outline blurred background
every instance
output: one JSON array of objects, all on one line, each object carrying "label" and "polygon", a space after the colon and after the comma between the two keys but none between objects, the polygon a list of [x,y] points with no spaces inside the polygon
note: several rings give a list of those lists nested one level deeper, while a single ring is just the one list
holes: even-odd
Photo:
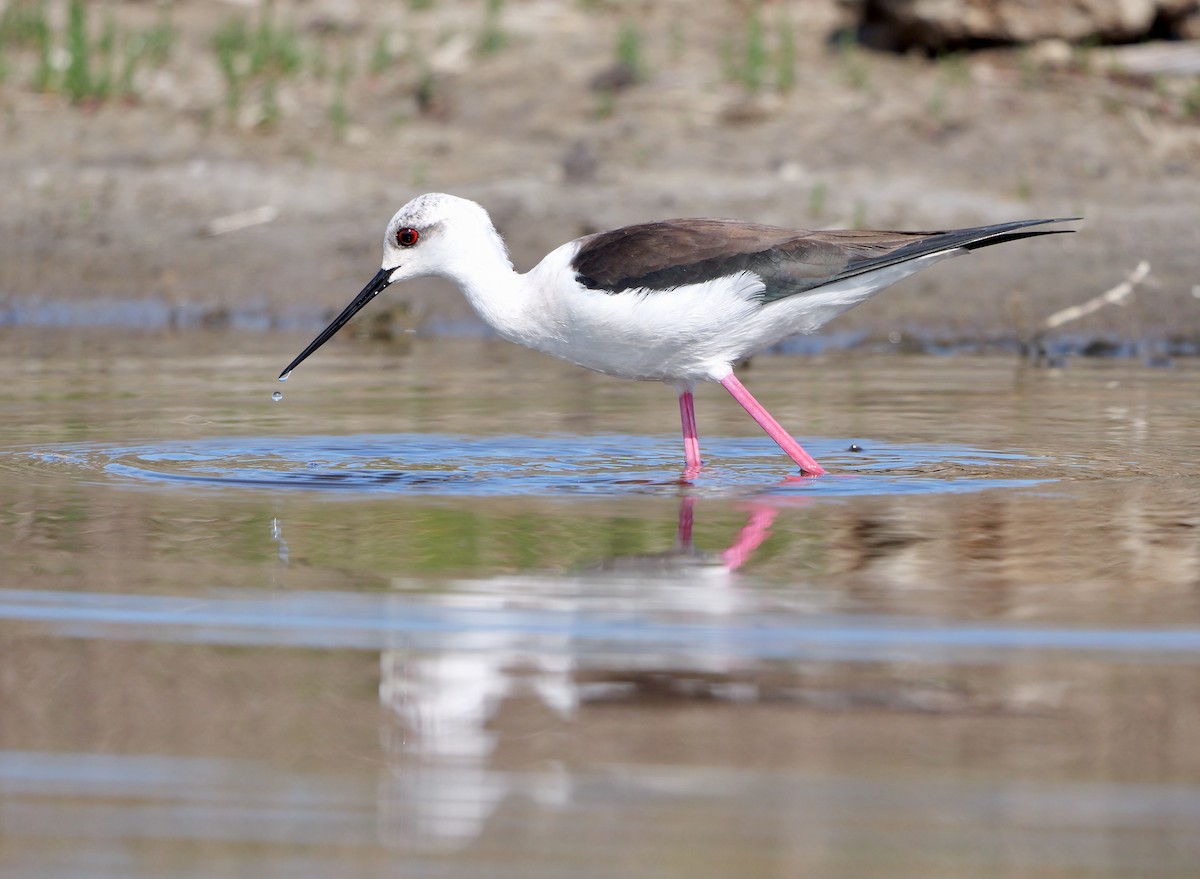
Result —
[{"label": "blurred background", "polygon": [[[1194,352],[1199,328],[1200,52],[1200,13],[1192,0],[1054,2],[973,0],[950,4],[869,0],[734,0],[701,4],[675,0],[198,0],[107,2],[7,0],[0,15],[5,195],[0,213],[0,322],[313,329],[375,272],[383,226],[395,209],[419,192],[443,190],[478,200],[490,211],[522,271],[563,240],[626,223],[670,216],[726,216],[797,227],[947,228],[1028,217],[1081,216],[1080,234],[989,261],[985,273],[963,260],[923,274],[828,328],[838,343],[904,334],[911,345],[1011,340],[1057,310],[1100,294],[1148,260],[1153,280],[1128,309],[1102,309],[1067,328],[1070,346],[1100,350],[1139,339]],[[407,285],[373,307],[375,333],[415,328],[444,332],[478,330],[464,303],[438,283]]]}]

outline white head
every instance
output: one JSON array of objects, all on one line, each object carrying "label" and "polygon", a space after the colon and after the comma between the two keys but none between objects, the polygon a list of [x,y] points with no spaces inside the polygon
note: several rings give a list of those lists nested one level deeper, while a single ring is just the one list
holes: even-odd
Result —
[{"label": "white head", "polygon": [[413,198],[395,214],[387,225],[384,238],[384,251],[381,269],[345,309],[281,374],[281,381],[302,361],[327,341],[361,309],[392,283],[427,276],[439,276],[460,280],[471,267],[494,267],[497,261],[511,271],[506,249],[485,210],[475,202],[442,193],[430,193]]},{"label": "white head", "polygon": [[505,246],[494,228],[487,212],[475,202],[443,193],[430,193],[413,198],[390,219],[385,232],[382,270],[387,271],[390,283],[431,275],[458,278],[461,265],[492,259],[496,253],[509,265]]}]

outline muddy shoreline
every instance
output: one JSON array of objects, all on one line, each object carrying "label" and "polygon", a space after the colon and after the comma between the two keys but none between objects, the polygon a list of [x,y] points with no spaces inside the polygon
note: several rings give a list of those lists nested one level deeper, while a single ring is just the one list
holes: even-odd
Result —
[{"label": "muddy shoreline", "polygon": [[[0,318],[6,326],[106,325],[133,329],[215,327],[308,331],[347,301],[377,267],[380,229],[397,206],[418,192],[441,189],[478,200],[490,210],[520,270],[569,237],[621,224],[669,216],[728,216],[801,227],[941,228],[1040,216],[1081,216],[1078,234],[1009,246],[937,266],[841,317],[826,329],[833,345],[906,338],[921,346],[1014,346],[1021,326],[1101,294],[1146,260],[1152,277],[1123,307],[1102,308],[1050,340],[1059,348],[1163,351],[1194,355],[1200,333],[1200,125],[1171,102],[1180,85],[1149,84],[1079,64],[1037,66],[1026,49],[1000,49],[941,61],[830,45],[837,5],[811,4],[794,11],[793,85],[753,89],[722,71],[730,39],[744,27],[737,8],[707,8],[681,23],[676,3],[657,4],[637,19],[643,67],[634,83],[607,91],[596,87],[631,16],[617,7],[505,4],[502,46],[485,54],[473,42],[480,26],[473,3],[439,3],[412,10],[361,1],[332,27],[317,20],[336,4],[276,4],[304,45],[369,53],[374,34],[386,30],[400,47],[387,70],[371,74],[362,60],[345,96],[345,125],[330,125],[329,80],[302,73],[279,83],[280,118],[265,126],[221,117],[221,79],[211,56],[212,33],[239,10],[231,4],[174,3],[175,53],[165,67],[149,72],[137,100],[84,104],[25,87],[19,56],[3,86],[6,197],[0,204]],[[452,288],[431,281],[390,292],[362,334],[470,333],[476,321]],[[213,221],[267,209],[271,221],[214,236]],[[150,15],[142,4],[114,4],[120,22]]]}]

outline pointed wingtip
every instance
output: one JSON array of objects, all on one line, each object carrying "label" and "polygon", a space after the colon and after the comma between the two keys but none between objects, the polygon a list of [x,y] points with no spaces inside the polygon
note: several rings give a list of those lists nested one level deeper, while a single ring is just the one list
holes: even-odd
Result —
[{"label": "pointed wingtip", "polygon": [[966,239],[958,245],[963,251],[972,251],[1002,243],[1029,238],[1061,234],[1070,234],[1076,232],[1076,228],[1031,228],[1055,223],[1076,222],[1084,219],[1079,217],[1019,221],[988,227],[982,227],[978,230],[963,230],[968,233],[975,231],[982,233],[976,237]]}]

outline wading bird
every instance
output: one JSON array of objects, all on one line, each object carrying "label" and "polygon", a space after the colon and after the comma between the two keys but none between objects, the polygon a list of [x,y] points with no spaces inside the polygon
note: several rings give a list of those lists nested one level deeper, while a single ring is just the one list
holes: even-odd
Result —
[{"label": "wading bird", "polygon": [[483,207],[469,200],[433,192],[411,200],[392,217],[385,230],[382,268],[334,321],[280,374],[281,381],[390,284],[418,277],[439,276],[455,282],[481,319],[505,339],[611,376],[667,382],[678,391],[687,471],[693,474],[701,467],[693,394],[697,382],[712,381],[722,384],[806,475],[821,475],[823,469],[747,390],[733,373],[733,364],[793,334],[811,332],[890,285],[945,258],[1002,242],[1072,230],[1029,228],[1066,220],[1037,219],[940,232],[804,231],[723,219],[675,219],[629,226],[576,239],[553,250],[526,274],[515,272],[504,243]]}]

